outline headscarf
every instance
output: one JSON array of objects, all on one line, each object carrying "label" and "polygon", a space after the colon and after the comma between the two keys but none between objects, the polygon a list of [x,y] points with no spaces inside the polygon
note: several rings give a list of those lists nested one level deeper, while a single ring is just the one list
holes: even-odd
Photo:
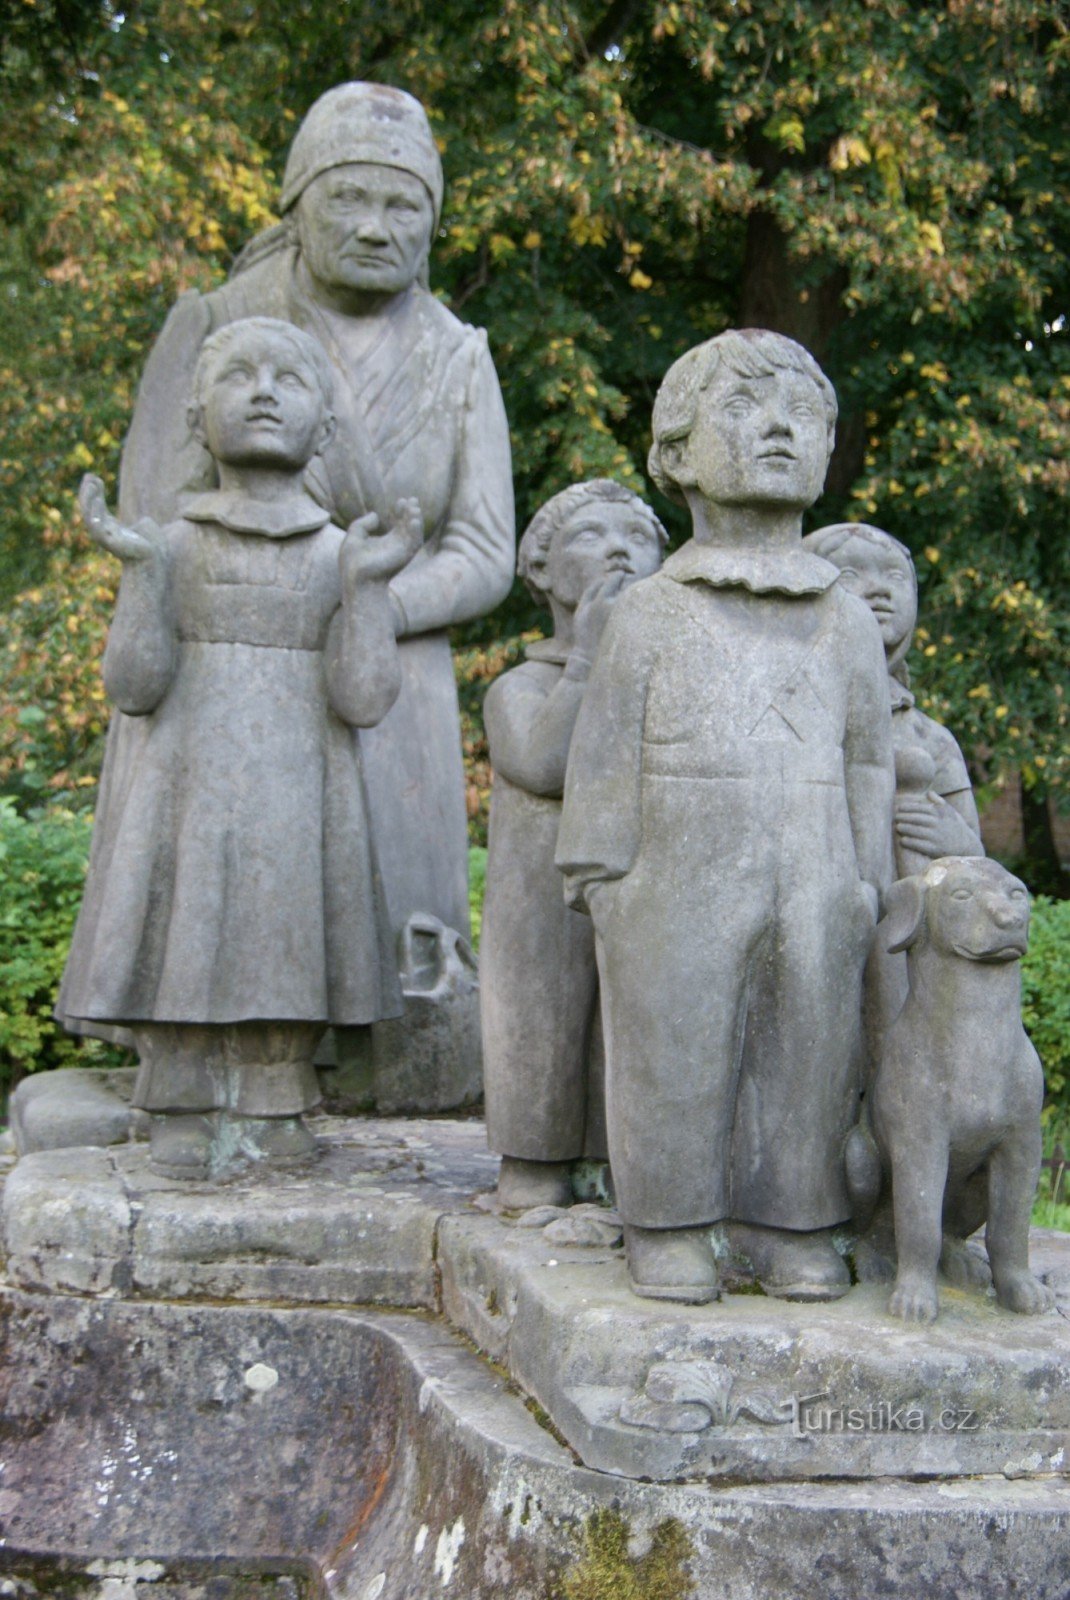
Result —
[{"label": "headscarf", "polygon": [[309,109],[294,138],[285,167],[280,206],[283,215],[289,211],[314,179],[335,166],[359,162],[372,163],[402,170],[418,178],[427,189],[434,207],[434,227],[438,228],[443,196],[443,178],[440,158],[424,108],[413,96],[397,88],[361,81],[340,84],[323,94]]}]

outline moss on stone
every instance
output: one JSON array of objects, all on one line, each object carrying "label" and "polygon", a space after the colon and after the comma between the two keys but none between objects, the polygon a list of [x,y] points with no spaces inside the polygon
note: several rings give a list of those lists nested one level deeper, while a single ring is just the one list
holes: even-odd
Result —
[{"label": "moss on stone", "polygon": [[681,1600],[694,1593],[694,1584],[687,1570],[687,1563],[692,1553],[691,1541],[682,1526],[674,1519],[665,1520],[655,1529],[648,1551],[637,1558],[629,1552],[630,1529],[627,1520],[616,1511],[606,1509],[594,1512],[585,1525],[585,1555],[573,1572],[564,1580],[561,1600]]}]

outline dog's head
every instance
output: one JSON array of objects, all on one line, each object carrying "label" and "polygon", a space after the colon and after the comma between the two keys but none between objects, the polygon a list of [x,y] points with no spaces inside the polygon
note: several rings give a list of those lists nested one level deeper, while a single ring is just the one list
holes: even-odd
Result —
[{"label": "dog's head", "polygon": [[985,858],[943,857],[933,862],[924,873],[899,880],[888,892],[881,936],[886,949],[893,953],[911,948],[924,939],[937,950],[976,962],[1017,962],[1025,953],[1028,941],[1029,901],[1025,886],[997,862]]}]

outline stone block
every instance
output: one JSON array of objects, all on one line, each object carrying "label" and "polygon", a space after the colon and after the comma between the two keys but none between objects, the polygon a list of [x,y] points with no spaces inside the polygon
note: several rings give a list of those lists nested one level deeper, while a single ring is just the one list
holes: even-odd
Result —
[{"label": "stone block", "polygon": [[1034,1252],[1037,1266],[1059,1296],[1056,1309],[1039,1317],[1015,1317],[978,1290],[942,1289],[941,1319],[935,1327],[905,1327],[887,1314],[887,1286],[859,1285],[839,1302],[803,1305],[753,1294],[726,1295],[714,1306],[688,1307],[643,1301],[630,1292],[622,1251],[604,1247],[584,1248],[549,1241],[544,1230],[510,1225],[495,1216],[444,1217],[439,1247],[444,1311],[541,1405],[586,1466],[605,1472],[664,1480],[721,1478],[751,1481],[936,1477],[959,1479],[987,1473],[1010,1478],[1061,1474],[1070,1464],[1070,1240],[1048,1235]]},{"label": "stone block", "polygon": [[435,1308],[437,1295],[436,1228],[446,1211],[467,1209],[470,1192],[493,1185],[497,1160],[485,1150],[482,1125],[475,1122],[434,1123],[434,1145],[427,1124],[321,1118],[321,1158],[295,1169],[254,1172],[225,1184],[194,1183],[161,1177],[151,1170],[145,1145],[132,1143],[110,1152],[81,1148],[34,1153],[18,1163],[4,1197],[2,1219],[10,1276],[20,1287],[100,1294],[123,1290],[166,1298],[350,1303]]},{"label": "stone block", "polygon": [[17,1152],[22,1155],[30,1152],[76,1146],[109,1146],[122,1143],[136,1134],[137,1114],[131,1111],[130,1101],[137,1068],[98,1069],[90,1068],[66,1068],[30,1076],[21,1082],[10,1097],[9,1118]]}]

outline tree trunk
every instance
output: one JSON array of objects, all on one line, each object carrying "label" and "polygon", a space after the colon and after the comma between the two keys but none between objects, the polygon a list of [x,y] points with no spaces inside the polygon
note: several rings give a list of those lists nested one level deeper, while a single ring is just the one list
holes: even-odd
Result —
[{"label": "tree trunk", "polygon": [[[823,364],[833,335],[847,317],[842,297],[848,281],[846,269],[836,265],[814,286],[800,284],[798,268],[789,255],[786,238],[774,218],[758,208],[748,217],[741,302],[741,325],[778,331],[799,342]],[[825,494],[835,498],[843,498],[862,471],[865,447],[864,416],[841,412],[837,430],[837,442],[826,482]]]},{"label": "tree trunk", "polygon": [[1035,891],[1063,899],[1070,898],[1070,874],[1060,860],[1055,838],[1049,797],[1027,788],[1019,779],[1025,865],[1024,872],[1029,887]]}]

